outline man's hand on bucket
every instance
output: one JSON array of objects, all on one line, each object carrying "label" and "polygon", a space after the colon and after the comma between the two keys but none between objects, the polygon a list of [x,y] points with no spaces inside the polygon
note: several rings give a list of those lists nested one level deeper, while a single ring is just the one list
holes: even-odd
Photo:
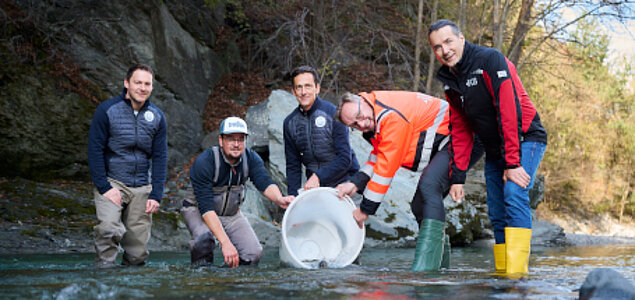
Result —
[{"label": "man's hand on bucket", "polygon": [[360,208],[357,208],[357,209],[353,211],[353,216],[359,227],[361,229],[363,228],[365,220],[369,219],[368,218],[368,216],[366,213],[362,212]]},{"label": "man's hand on bucket", "polygon": [[336,189],[338,193],[338,197],[341,199],[344,195],[348,195],[349,196],[354,194],[358,190],[354,183],[350,182],[346,182],[338,185],[337,185]]},{"label": "man's hand on bucket", "polygon": [[320,187],[320,182],[319,178],[316,173],[313,173],[310,177],[305,184],[303,188],[305,190],[311,190],[309,189]]},{"label": "man's hand on bucket", "polygon": [[282,196],[276,199],[275,203],[281,207],[281,208],[286,209],[290,203],[294,200],[295,197],[292,195],[288,195],[290,196]]}]

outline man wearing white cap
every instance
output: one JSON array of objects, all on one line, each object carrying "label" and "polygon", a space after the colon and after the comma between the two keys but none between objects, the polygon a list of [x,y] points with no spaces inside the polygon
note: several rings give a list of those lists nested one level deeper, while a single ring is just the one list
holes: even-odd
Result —
[{"label": "man wearing white cap", "polygon": [[190,196],[184,200],[181,212],[192,235],[190,246],[192,263],[196,265],[213,263],[213,252],[215,245],[212,235],[216,237],[221,247],[225,264],[229,267],[236,267],[240,265],[257,265],[262,257],[262,246],[247,220],[240,211],[239,207],[245,197],[245,184],[248,177],[263,195],[281,207],[286,208],[293,200],[295,196],[284,196],[268,175],[261,158],[256,152],[245,148],[245,141],[248,134],[247,124],[239,117],[229,117],[222,121],[220,128],[219,146],[214,146],[206,150],[197,157],[189,172],[195,198]]}]

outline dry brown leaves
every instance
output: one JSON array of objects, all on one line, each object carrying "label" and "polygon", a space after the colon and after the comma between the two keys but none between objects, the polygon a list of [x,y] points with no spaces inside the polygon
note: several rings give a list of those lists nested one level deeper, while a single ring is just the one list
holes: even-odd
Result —
[{"label": "dry brown leaves", "polygon": [[100,102],[96,96],[91,92],[91,84],[80,76],[80,69],[74,62],[59,51],[50,40],[43,25],[24,12],[13,1],[0,1],[0,10],[5,13],[5,18],[2,23],[3,30],[2,35],[6,40],[11,41],[13,50],[23,64],[29,64],[37,66],[44,64],[52,64],[52,69],[48,72],[52,78],[56,78],[58,87],[68,90],[75,93],[96,103]]},{"label": "dry brown leaves", "polygon": [[225,117],[236,116],[245,118],[246,112],[248,108],[263,101],[270,95],[271,91],[265,87],[265,79],[260,75],[253,73],[231,73],[224,76],[216,85],[209,97],[203,117],[203,125],[206,131],[210,132],[219,128],[220,124]]},{"label": "dry brown leaves", "polygon": [[387,67],[383,65],[374,65],[370,63],[364,64],[355,64],[345,69],[343,78],[345,78],[344,86],[346,90],[354,93],[363,92],[368,92],[374,90],[389,90],[394,89],[392,82],[388,80],[387,71]]}]

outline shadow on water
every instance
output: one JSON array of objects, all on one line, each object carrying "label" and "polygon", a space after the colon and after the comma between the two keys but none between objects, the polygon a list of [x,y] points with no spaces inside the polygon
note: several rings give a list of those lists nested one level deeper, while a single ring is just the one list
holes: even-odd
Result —
[{"label": "shadow on water", "polygon": [[[422,298],[467,299],[497,298],[502,299],[576,299],[579,288],[590,271],[598,267],[614,268],[630,281],[635,280],[635,245],[611,245],[562,248],[533,248],[531,257],[530,273],[522,278],[510,278],[492,274],[493,258],[490,249],[478,248],[453,248],[451,269],[428,273],[414,273],[409,271],[415,249],[364,249],[362,253],[362,266],[353,265],[342,269],[329,269],[307,270],[280,267],[277,249],[267,249],[259,268],[243,267],[236,269],[213,267],[189,267],[189,252],[152,253],[145,267],[123,267],[105,270],[92,269],[93,254],[25,255],[6,255],[0,258],[0,299],[58,299],[197,298],[386,298],[399,299]],[[221,264],[220,251],[216,250],[216,266]]]}]

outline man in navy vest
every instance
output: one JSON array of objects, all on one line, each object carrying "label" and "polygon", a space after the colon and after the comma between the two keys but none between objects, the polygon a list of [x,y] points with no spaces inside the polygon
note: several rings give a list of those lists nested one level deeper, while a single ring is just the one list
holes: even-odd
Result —
[{"label": "man in navy vest", "polygon": [[262,246],[250,225],[239,209],[245,198],[245,183],[249,178],[263,195],[281,207],[286,208],[293,200],[295,196],[283,196],[278,186],[274,184],[266,171],[263,161],[256,152],[244,147],[248,131],[245,121],[237,117],[229,117],[222,121],[220,128],[219,146],[214,146],[206,150],[197,157],[190,170],[190,176],[194,195],[185,198],[181,212],[192,237],[190,244],[192,265],[204,265],[213,263],[214,236],[220,244],[225,264],[232,268],[241,265],[257,265],[263,254]]},{"label": "man in navy vest", "polygon": [[153,70],[149,65],[137,64],[129,69],[124,80],[124,88],[121,95],[101,103],[96,110],[90,127],[88,146],[88,161],[92,180],[96,188],[95,197],[96,212],[99,223],[95,228],[96,266],[103,268],[114,267],[119,245],[124,249],[122,265],[143,265],[149,254],[147,246],[150,236],[152,213],[156,212],[159,208],[167,171],[167,124],[163,112],[148,100],[153,88]]},{"label": "man in navy vest", "polygon": [[[319,98],[320,87],[317,72],[314,68],[307,66],[300,66],[291,72],[292,92],[299,102],[299,106],[285,118],[283,127],[285,148],[286,172],[288,191],[289,195],[296,195],[301,187],[306,190],[317,187],[334,187],[341,183],[346,181],[359,170],[359,164],[353,151],[350,147],[348,129],[342,124],[335,121],[334,116],[336,107],[332,104]],[[307,181],[302,186],[302,165],[304,165]]]}]

